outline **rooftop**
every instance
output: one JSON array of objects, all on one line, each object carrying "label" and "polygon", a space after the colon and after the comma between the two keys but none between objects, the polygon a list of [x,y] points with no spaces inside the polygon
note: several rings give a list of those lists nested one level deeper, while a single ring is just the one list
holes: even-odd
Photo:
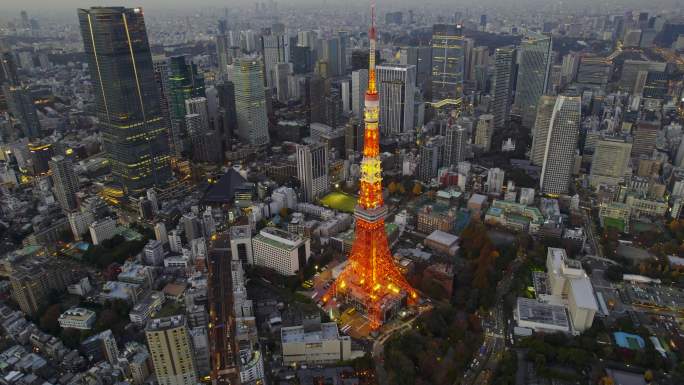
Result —
[{"label": "rooftop", "polygon": [[557,327],[569,328],[569,322],[565,308],[562,306],[543,303],[533,299],[519,297],[517,300],[517,312],[520,320],[523,321],[538,323],[551,325]]},{"label": "rooftop", "polygon": [[304,326],[283,327],[281,330],[281,339],[282,343],[300,343],[304,342],[307,343],[318,342],[328,340],[337,340],[339,336],[337,324],[333,322],[326,323],[321,323],[320,330],[305,332]]},{"label": "rooftop", "polygon": [[586,276],[572,279],[570,281],[570,288],[575,299],[577,306],[582,308],[591,310],[598,311],[598,305],[590,279]]},{"label": "rooftop", "polygon": [[434,230],[426,239],[426,241],[431,241],[439,243],[445,245],[451,245],[459,241],[459,237],[453,234],[448,233],[440,230]]},{"label": "rooftop", "polygon": [[290,249],[297,248],[304,241],[303,237],[297,234],[291,233],[284,230],[273,227],[266,227],[260,231],[260,233],[254,238],[271,245],[279,248]]},{"label": "rooftop", "polygon": [[182,315],[176,315],[168,317],[151,319],[148,323],[146,327],[146,331],[160,331],[168,329],[175,328],[179,327],[185,324],[185,317]]}]

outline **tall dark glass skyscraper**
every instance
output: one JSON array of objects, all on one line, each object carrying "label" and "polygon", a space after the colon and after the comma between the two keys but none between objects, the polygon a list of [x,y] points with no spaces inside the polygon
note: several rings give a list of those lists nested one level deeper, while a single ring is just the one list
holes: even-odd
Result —
[{"label": "tall dark glass skyscraper", "polygon": [[78,14],[86,53],[97,100],[97,115],[106,153],[111,163],[113,176],[129,194],[137,194],[152,186],[165,184],[171,177],[167,131],[160,107],[160,99],[154,77],[152,59],[142,9],[118,7],[93,7],[89,9],[79,9]]},{"label": "tall dark glass skyscraper", "polygon": [[433,106],[437,107],[458,105],[462,96],[465,65],[465,41],[462,34],[462,29],[460,25],[450,24],[437,24],[433,26],[432,43],[432,77],[431,86]]},{"label": "tall dark glass skyscraper", "polygon": [[176,56],[170,58],[169,65],[169,98],[171,129],[171,136],[172,152],[175,156],[180,157],[182,152],[188,149],[189,144],[188,140],[187,129],[185,125],[186,106],[185,101],[192,98],[205,96],[205,87],[204,78],[198,73],[197,66],[193,63],[187,61],[185,56]]},{"label": "tall dark glass skyscraper", "polygon": [[0,112],[8,110],[13,117],[19,122],[24,136],[30,139],[34,139],[40,137],[40,124],[30,92],[27,86],[20,81],[17,72],[17,68],[13,53],[4,47],[0,41]]}]

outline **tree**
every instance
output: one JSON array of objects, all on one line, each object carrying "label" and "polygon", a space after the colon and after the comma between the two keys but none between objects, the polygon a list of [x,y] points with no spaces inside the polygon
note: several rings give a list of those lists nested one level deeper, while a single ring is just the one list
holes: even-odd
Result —
[{"label": "tree", "polygon": [[418,182],[416,182],[413,187],[412,192],[412,193],[414,196],[418,196],[422,194],[422,185]]},{"label": "tree", "polygon": [[624,270],[621,266],[617,265],[611,265],[605,270],[604,274],[606,278],[610,281],[614,282],[618,282],[622,281],[623,273],[624,275]]},{"label": "tree", "polygon": [[647,370],[644,374],[644,380],[649,383],[650,383],[653,381],[654,377],[653,373],[651,370]]},{"label": "tree", "polygon": [[41,317],[39,324],[41,329],[50,334],[56,335],[60,332],[60,328],[59,324],[58,319],[61,313],[61,308],[59,304],[53,304],[48,307]]},{"label": "tree", "polygon": [[396,182],[392,181],[393,182],[389,183],[388,188],[389,193],[393,195],[398,192],[398,187]]}]

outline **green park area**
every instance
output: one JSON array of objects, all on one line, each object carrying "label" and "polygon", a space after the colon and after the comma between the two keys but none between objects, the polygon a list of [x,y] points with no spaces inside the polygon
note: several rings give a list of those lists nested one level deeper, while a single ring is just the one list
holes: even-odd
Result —
[{"label": "green park area", "polygon": [[354,211],[357,200],[355,196],[342,192],[333,192],[321,198],[321,202],[323,206],[337,210],[350,213]]}]

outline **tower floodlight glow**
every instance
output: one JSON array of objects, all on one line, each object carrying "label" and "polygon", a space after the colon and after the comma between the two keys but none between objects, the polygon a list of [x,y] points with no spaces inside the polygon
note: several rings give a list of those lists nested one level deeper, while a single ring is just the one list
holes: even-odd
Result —
[{"label": "tower floodlight glow", "polygon": [[365,311],[372,329],[378,329],[403,303],[414,304],[417,300],[417,293],[407,281],[395,263],[390,251],[385,229],[385,219],[388,210],[384,203],[382,193],[382,171],[379,147],[379,101],[376,83],[375,56],[376,43],[375,4],[371,5],[371,26],[369,30],[370,47],[368,77],[368,87],[365,94],[364,113],[364,142],[359,195],[355,211],[355,238],[347,265],[324,296],[322,301],[327,302],[333,297],[344,300]]}]

